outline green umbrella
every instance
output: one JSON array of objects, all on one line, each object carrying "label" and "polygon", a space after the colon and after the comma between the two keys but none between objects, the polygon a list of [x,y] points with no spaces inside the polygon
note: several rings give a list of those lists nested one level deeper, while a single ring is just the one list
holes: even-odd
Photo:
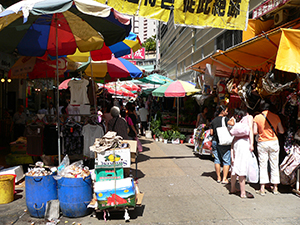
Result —
[{"label": "green umbrella", "polygon": [[156,73],[155,73],[141,79],[138,80],[145,83],[157,84],[161,85],[169,82],[172,82],[173,80],[165,76],[160,75]]}]

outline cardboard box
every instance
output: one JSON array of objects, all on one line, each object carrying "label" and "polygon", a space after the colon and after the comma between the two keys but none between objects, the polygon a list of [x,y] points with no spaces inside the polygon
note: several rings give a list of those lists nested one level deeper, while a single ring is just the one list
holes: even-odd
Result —
[{"label": "cardboard box", "polygon": [[120,142],[123,144],[124,143],[128,143],[128,144],[130,148],[130,152],[131,162],[134,163],[135,163],[137,154],[138,154],[137,147],[137,141],[133,140],[128,140]]},{"label": "cardboard box", "polygon": [[[102,209],[113,208],[116,206],[117,208],[130,206],[135,207],[136,203],[136,194],[134,182],[132,178],[125,178],[125,179],[100,182],[96,182],[95,185],[94,192],[95,192],[98,204],[98,209]],[[115,189],[116,186],[116,191]]]},{"label": "cardboard box", "polygon": [[0,175],[11,174],[12,174],[16,175],[15,182],[16,183],[20,181],[20,180],[24,178],[25,174],[24,176],[23,167],[21,166],[16,166],[14,167],[6,168],[1,170],[0,173]]},{"label": "cardboard box", "polygon": [[[97,153],[97,157],[95,159],[95,168],[130,168],[131,163],[130,154],[130,148],[118,148],[120,149],[111,150],[107,150],[103,152],[99,153]],[[115,157],[114,159],[114,155],[115,153]]]},{"label": "cardboard box", "polygon": [[124,175],[123,168],[115,168],[115,172],[114,169],[114,168],[96,168],[95,171],[96,178],[96,182],[101,181],[108,181],[112,180],[117,179],[117,180],[125,178],[124,177]]}]

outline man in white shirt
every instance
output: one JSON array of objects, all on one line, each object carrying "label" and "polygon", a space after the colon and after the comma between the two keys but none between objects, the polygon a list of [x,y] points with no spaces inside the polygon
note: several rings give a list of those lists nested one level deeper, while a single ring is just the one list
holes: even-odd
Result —
[{"label": "man in white shirt", "polygon": [[141,123],[140,132],[141,130],[141,135],[145,135],[145,132],[143,131],[147,130],[148,118],[149,113],[148,111],[145,107],[144,103],[142,103],[141,106],[141,108],[139,109],[137,114],[140,116]]}]

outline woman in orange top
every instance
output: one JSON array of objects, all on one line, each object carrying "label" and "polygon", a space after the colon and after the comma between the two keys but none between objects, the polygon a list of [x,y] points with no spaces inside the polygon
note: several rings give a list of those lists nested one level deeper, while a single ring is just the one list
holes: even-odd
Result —
[{"label": "woman in orange top", "polygon": [[[273,193],[278,195],[278,184],[280,183],[279,170],[279,149],[280,151],[279,142],[276,133],[284,134],[284,129],[281,123],[279,116],[273,113],[269,110],[271,105],[270,103],[265,101],[266,100],[261,100],[260,106],[261,110],[261,114],[256,115],[254,119],[254,124],[253,131],[254,135],[258,134],[257,146],[259,163],[260,171],[260,190],[256,192],[264,197],[265,193],[265,184],[272,183],[273,185]],[[271,181],[269,178],[267,169],[268,161],[270,162],[271,172]],[[270,122],[273,127],[273,130],[269,123]],[[270,121],[268,123],[267,119]]]}]

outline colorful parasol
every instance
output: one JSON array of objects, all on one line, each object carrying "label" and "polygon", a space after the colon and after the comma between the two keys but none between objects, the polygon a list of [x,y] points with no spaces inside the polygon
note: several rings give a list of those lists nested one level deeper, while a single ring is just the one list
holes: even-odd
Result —
[{"label": "colorful parasol", "polygon": [[[16,49],[20,55],[29,56],[43,56],[46,52],[52,56],[61,55],[69,55],[74,54],[77,48],[82,52],[86,52],[102,48],[104,43],[109,46],[123,40],[129,33],[131,29],[130,19],[119,13],[109,6],[90,0],[62,0],[58,1],[48,0],[25,0],[17,3],[9,7],[4,11],[0,13],[0,52],[13,53]],[[58,49],[56,49],[56,41],[58,41]]]},{"label": "colorful parasol", "polygon": [[110,60],[98,61],[91,61],[91,62],[85,71],[86,75],[96,78],[102,78],[106,77],[107,73],[111,78],[123,78],[130,77],[134,78],[141,77],[143,72],[130,62],[122,58],[118,58],[112,57],[112,59]]},{"label": "colorful parasol", "polygon": [[[30,78],[28,79],[47,78],[55,78],[56,76],[56,60],[52,60],[47,56],[44,58],[39,57],[21,56],[17,61],[11,68],[8,73],[8,77],[12,79],[23,79]],[[58,59],[58,66],[59,76],[63,78],[65,71],[70,70],[74,69],[73,66],[73,61],[72,63],[69,59],[62,57]]]},{"label": "colorful parasol", "polygon": [[106,46],[105,42],[103,46],[101,49],[100,49],[89,52],[81,52],[78,50],[72,55],[67,55],[69,56],[67,57],[76,62],[84,62],[89,60],[87,59],[91,56],[92,60],[97,61],[107,60],[111,59],[113,54],[116,58],[129,54],[130,54],[131,50],[134,52],[141,48],[142,46],[139,37],[135,34],[131,32],[130,32],[128,36],[123,40],[115,44],[110,46]]},{"label": "colorful parasol", "polygon": [[160,75],[155,73],[141,79],[138,80],[145,83],[155,84],[159,84],[160,85],[164,84],[168,82],[172,82],[173,80],[165,76]]},{"label": "colorful parasol", "polygon": [[155,89],[152,93],[153,96],[163,97],[181,97],[188,96],[192,94],[196,93],[200,91],[201,90],[194,87],[196,86],[185,81],[178,80],[160,86],[159,88]]}]

